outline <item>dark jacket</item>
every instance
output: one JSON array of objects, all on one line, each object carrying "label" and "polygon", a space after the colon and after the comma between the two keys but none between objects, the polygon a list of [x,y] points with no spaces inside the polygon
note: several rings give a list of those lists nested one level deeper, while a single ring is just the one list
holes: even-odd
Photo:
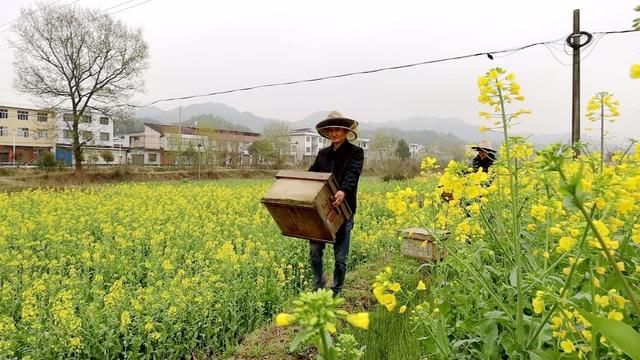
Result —
[{"label": "dark jacket", "polygon": [[352,212],[355,214],[357,205],[357,190],[359,178],[362,171],[364,160],[364,153],[362,148],[345,141],[337,150],[333,151],[333,144],[320,150],[314,162],[309,169],[309,171],[318,172],[331,172],[334,176],[337,182],[339,189],[345,193],[345,200]]},{"label": "dark jacket", "polygon": [[480,155],[478,155],[473,159],[472,166],[475,173],[481,167],[483,172],[488,172],[489,167],[493,165],[493,163],[495,160],[495,155],[491,154],[487,154],[489,155],[483,159],[480,158]]}]

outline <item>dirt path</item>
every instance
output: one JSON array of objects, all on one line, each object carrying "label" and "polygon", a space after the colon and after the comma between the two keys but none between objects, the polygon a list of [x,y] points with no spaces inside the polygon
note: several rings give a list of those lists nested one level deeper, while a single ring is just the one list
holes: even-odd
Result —
[{"label": "dirt path", "polygon": [[[313,349],[305,348],[296,353],[288,353],[289,343],[297,331],[295,327],[283,328],[278,327],[273,323],[269,323],[253,332],[245,337],[234,354],[228,358],[232,360],[292,360],[313,359],[314,354]],[[391,261],[389,256],[384,256],[374,261],[366,263],[347,273],[343,295],[347,301],[342,309],[352,312],[370,311],[375,305],[375,300],[371,292],[371,283],[379,271]]]}]

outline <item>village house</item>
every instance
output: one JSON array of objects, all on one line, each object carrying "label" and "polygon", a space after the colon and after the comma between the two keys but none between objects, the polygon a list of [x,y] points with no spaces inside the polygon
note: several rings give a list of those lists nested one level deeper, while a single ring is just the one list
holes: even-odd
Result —
[{"label": "village house", "polygon": [[[114,139],[114,125],[112,120],[109,116],[96,112],[90,112],[81,117],[78,124],[79,140],[83,147],[83,151],[84,163],[100,165],[107,163],[102,156],[103,153],[109,152],[113,155]],[[71,165],[75,164],[72,148],[73,141],[72,136],[72,130],[73,116],[71,111],[60,109],[56,114],[56,130],[55,128],[56,140],[55,154],[57,160],[62,161],[67,165]],[[115,157],[113,163],[117,163]]]},{"label": "village house", "polygon": [[12,165],[33,164],[43,153],[53,151],[55,146],[55,127],[54,114],[52,111],[42,110],[26,106],[13,106],[5,104],[0,106],[0,165]]},{"label": "village house", "polygon": [[196,163],[225,166],[237,166],[248,165],[252,162],[249,148],[252,143],[259,139],[260,134],[246,131],[199,128],[195,126],[164,125],[151,123],[145,123],[143,132],[127,134],[129,151],[129,161],[135,165],[188,165]]}]

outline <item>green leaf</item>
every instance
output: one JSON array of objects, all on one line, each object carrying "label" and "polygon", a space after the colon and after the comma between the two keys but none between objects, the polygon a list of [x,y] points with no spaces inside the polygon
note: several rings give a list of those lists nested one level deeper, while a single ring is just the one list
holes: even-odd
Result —
[{"label": "green leaf", "polygon": [[509,278],[509,282],[511,286],[516,287],[517,285],[517,269],[514,267],[511,272]]},{"label": "green leaf", "polygon": [[640,344],[640,334],[627,324],[622,322],[599,317],[581,309],[578,309],[580,312],[592,325],[597,330],[627,355],[636,360],[640,360],[640,347],[637,345]]},{"label": "green leaf", "polygon": [[491,311],[487,312],[482,316],[486,319],[506,320],[507,320],[511,319],[502,311]]},{"label": "green leaf", "polygon": [[488,359],[493,359],[498,358],[498,346],[497,342],[498,338],[498,328],[496,322],[492,319],[488,319],[482,321],[479,325],[479,334],[482,340],[481,347],[483,358]]},{"label": "green leaf", "polygon": [[301,331],[303,332],[298,333],[291,342],[289,348],[289,352],[293,352],[297,350],[301,343],[306,342],[309,338],[311,334],[310,333],[306,331]]},{"label": "green leaf", "polygon": [[548,350],[547,351],[541,350],[537,350],[533,351],[528,351],[531,360],[554,360],[559,359],[560,355],[559,353]]}]

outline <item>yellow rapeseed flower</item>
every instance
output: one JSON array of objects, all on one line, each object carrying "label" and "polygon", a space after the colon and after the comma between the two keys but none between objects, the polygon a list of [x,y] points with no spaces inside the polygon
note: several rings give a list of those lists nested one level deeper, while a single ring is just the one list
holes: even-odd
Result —
[{"label": "yellow rapeseed flower", "polygon": [[560,238],[558,245],[555,250],[560,253],[564,253],[569,251],[573,248],[576,243],[576,240],[570,237],[566,236]]},{"label": "yellow rapeseed flower", "polygon": [[369,325],[369,313],[365,312],[360,312],[362,313],[351,314],[346,317],[346,320],[353,326],[364,329],[368,329]]},{"label": "yellow rapeseed flower", "polygon": [[594,299],[595,301],[600,307],[604,308],[608,306],[609,304],[609,297],[605,295],[606,296],[595,295]]},{"label": "yellow rapeseed flower", "polygon": [[572,341],[568,340],[563,340],[560,344],[560,345],[562,349],[565,353],[571,353],[575,351],[575,347]]},{"label": "yellow rapeseed flower", "polygon": [[630,69],[630,76],[633,80],[634,79],[640,78],[640,64],[633,64]]},{"label": "yellow rapeseed flower", "polygon": [[544,310],[544,300],[540,297],[536,297],[532,300],[532,304],[534,313],[539,314],[541,314]]},{"label": "yellow rapeseed flower", "polygon": [[615,310],[613,310],[608,313],[608,319],[619,321],[621,321],[624,319],[624,315],[622,313]]},{"label": "yellow rapeseed flower", "polygon": [[426,290],[426,286],[425,283],[421,280],[420,280],[417,286],[417,290],[421,291],[422,290]]},{"label": "yellow rapeseed flower", "polygon": [[276,321],[277,326],[285,327],[293,323],[296,319],[294,315],[286,313],[279,313],[276,317],[275,321]]}]

